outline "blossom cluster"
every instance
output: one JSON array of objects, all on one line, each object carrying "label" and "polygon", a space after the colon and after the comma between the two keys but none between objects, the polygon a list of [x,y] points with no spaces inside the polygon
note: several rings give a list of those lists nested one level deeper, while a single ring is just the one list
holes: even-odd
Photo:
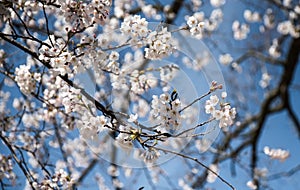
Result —
[{"label": "blossom cluster", "polygon": [[[32,134],[23,133],[22,134],[17,136],[16,138],[20,143],[24,149],[34,151],[36,149],[41,148],[41,142],[38,142],[38,139],[31,135]],[[28,127],[29,128],[31,123],[33,123],[32,119],[33,121],[34,119],[35,124],[39,124],[37,118],[36,119],[35,115],[28,115],[23,118],[22,117],[23,123],[28,123],[26,127]],[[32,117],[31,120],[24,120],[27,118],[30,118],[30,116]],[[36,127],[35,125],[34,127]]]},{"label": "blossom cluster", "polygon": [[[58,76],[54,76],[50,77],[45,76],[43,81],[47,87],[43,92],[45,99],[49,105],[54,106],[46,111],[42,113],[43,120],[49,121],[51,117],[54,117],[58,112],[58,107],[64,106],[64,113],[73,115],[80,118],[75,122],[78,128],[82,137],[86,138],[84,139],[96,138],[97,133],[101,132],[105,128],[103,126],[107,124],[107,120],[105,116],[96,114],[93,102],[88,101],[81,93],[81,89],[70,86],[65,82]],[[64,124],[65,128],[73,128],[74,122],[67,118]],[[32,119],[28,119],[25,113],[25,119],[27,119],[27,123],[36,117],[32,117]],[[45,103],[44,106],[48,106]],[[36,122],[38,126],[38,121]]]},{"label": "blossom cluster", "polygon": [[233,35],[234,39],[238,40],[242,40],[247,38],[248,34],[250,31],[249,27],[248,25],[244,23],[242,25],[239,21],[235,20],[237,21],[234,21],[232,25]]},{"label": "blossom cluster", "polygon": [[[289,35],[295,38],[300,37],[299,26],[292,21],[296,19],[297,19],[300,12],[299,4],[293,7],[290,2],[291,1],[283,1],[283,6],[290,5],[288,6],[290,10],[290,11],[288,15],[289,18],[278,23],[276,28],[278,33],[284,35]],[[244,12],[244,16],[245,20],[249,23],[253,23],[262,21],[263,23],[264,24],[259,27],[260,32],[265,32],[267,28],[268,29],[272,29],[272,28],[276,27],[275,20],[275,16],[272,9],[268,8],[263,16],[259,15],[261,14],[256,11],[252,11],[247,9]],[[241,40],[246,38],[250,30],[248,25],[246,24],[241,24],[237,22],[239,21],[235,21],[232,26],[234,34],[234,38],[238,40]],[[274,55],[277,55],[275,49],[276,51],[275,46],[272,45],[269,51],[269,52],[274,52]],[[273,53],[269,54],[273,56]],[[279,56],[274,56],[276,58]],[[273,43],[274,45],[274,40]]]},{"label": "blossom cluster", "polygon": [[41,183],[33,182],[32,185],[34,188],[39,189],[59,189],[57,188],[67,189],[71,188],[74,182],[70,177],[67,172],[62,169],[58,170],[60,171],[56,171],[54,175],[49,179],[44,179]]},{"label": "blossom cluster", "polygon": [[42,46],[39,50],[39,59],[44,61],[49,62],[52,68],[52,71],[54,71],[56,75],[61,74],[59,75],[64,75],[68,73],[72,74],[71,69],[69,64],[71,61],[72,57],[71,53],[64,50],[66,42],[61,38],[55,39],[54,35],[50,35],[49,38],[44,41],[46,45],[42,45]]},{"label": "blossom cluster", "polygon": [[135,93],[138,94],[143,94],[147,89],[155,87],[157,85],[157,81],[150,73],[146,75],[141,73],[137,70],[135,70],[131,73],[130,78],[130,86],[131,86],[130,90]]},{"label": "blossom cluster", "polygon": [[[174,64],[164,66],[156,68],[150,67],[144,70],[141,70],[135,69],[126,63],[121,67],[119,73],[110,75],[110,81],[111,79],[113,89],[118,90],[129,90],[135,94],[142,94],[147,91],[151,88],[155,88],[158,84],[158,81],[154,74],[150,71],[155,71],[159,72],[159,76],[162,83],[172,80],[176,75],[178,68],[178,66]],[[142,57],[144,56],[142,55],[138,55]],[[134,61],[138,61],[136,60],[134,59]]]},{"label": "blossom cluster", "polygon": [[82,119],[77,122],[77,126],[79,130],[82,137],[86,139],[93,139],[97,138],[97,134],[103,130],[104,130],[104,126],[107,124],[107,120],[104,115],[99,116],[95,116],[89,113],[90,112],[85,112],[81,118]]},{"label": "blossom cluster", "polygon": [[80,89],[77,89],[73,87],[71,87],[66,84],[60,89],[60,91],[59,95],[62,101],[62,105],[64,106],[65,110],[66,113],[77,112],[75,111],[80,111],[82,107],[81,105],[82,101],[81,97],[81,93]]},{"label": "blossom cluster", "polygon": [[269,29],[272,29],[275,25],[275,16],[272,9],[270,8],[269,7],[266,11],[266,12],[263,17],[264,26]]},{"label": "blossom cluster", "polygon": [[[254,171],[254,179],[265,179],[267,175],[268,171],[268,169],[266,168],[255,168]],[[257,182],[253,180],[251,180],[246,183],[246,184],[248,188],[252,190],[256,190],[257,188],[257,184],[256,184]]]},{"label": "blossom cluster", "polygon": [[[115,51],[107,52],[103,51],[98,47],[102,45],[101,43],[103,42],[95,43],[98,41],[93,38],[89,36],[85,36],[81,38],[80,44],[82,44],[82,47],[77,49],[76,54],[79,55],[84,55],[82,56],[76,57],[72,62],[72,66],[74,70],[74,72],[76,72],[80,73],[81,71],[85,71],[85,69],[93,69],[96,75],[100,76],[103,75],[103,71],[110,72],[116,74],[118,74],[120,69],[118,60],[119,58],[119,53]],[[100,80],[96,79],[97,84],[101,84]],[[84,44],[88,44],[85,48]],[[103,78],[103,76],[99,78],[99,79]]]},{"label": "blossom cluster", "polygon": [[20,65],[15,71],[15,80],[20,88],[21,91],[25,94],[30,94],[36,91],[36,82],[39,82],[41,78],[41,74],[39,73],[34,73],[30,72],[30,65]]},{"label": "blossom cluster", "polygon": [[191,188],[190,185],[186,182],[184,181],[186,180],[180,179],[178,181],[179,188],[180,187],[184,190],[193,190],[192,186]]},{"label": "blossom cluster", "polygon": [[160,20],[161,18],[161,16],[156,8],[152,5],[151,4],[145,5],[144,2],[141,1],[139,2],[141,5],[142,10],[146,17],[155,19],[156,20]]},{"label": "blossom cluster", "polygon": [[260,81],[259,80],[259,85],[263,88],[267,88],[269,85],[272,78],[267,72],[264,72],[262,75],[262,77]]},{"label": "blossom cluster", "polygon": [[219,7],[225,4],[226,0],[210,0],[210,4],[214,7]]},{"label": "blossom cluster", "polygon": [[145,48],[145,58],[153,60],[157,59],[161,59],[171,54],[174,48],[173,40],[171,40],[171,32],[168,31],[166,27],[164,28],[162,28],[162,30],[158,32],[156,31],[151,32],[147,37],[147,44],[149,44],[149,47]]},{"label": "blossom cluster", "polygon": [[[62,147],[65,152],[69,155],[68,157],[68,161],[73,168],[74,171],[76,171],[76,167],[80,167],[80,168],[88,166],[91,160],[91,155],[101,152],[102,149],[103,151],[103,147],[100,147],[98,143],[96,148],[96,146],[94,146],[88,145],[87,140],[80,137],[77,137],[73,139],[68,139],[64,141],[64,143]],[[60,160],[56,163],[56,170],[58,170],[61,168],[66,168],[68,165],[64,162]],[[51,145],[57,148],[60,146],[58,141],[53,140],[52,142],[51,140]],[[72,172],[73,177],[77,176],[78,172]],[[92,151],[89,149],[91,147]]]},{"label": "blossom cluster", "polygon": [[[192,35],[199,39],[203,38],[204,31],[206,31],[211,32],[216,30],[222,21],[223,19],[223,13],[221,9],[217,8],[212,11],[210,16],[208,17],[210,18],[205,18],[205,16],[204,12],[197,12],[192,15],[193,16],[187,17],[187,25],[189,26],[191,35]],[[221,4],[216,4],[216,6],[221,6],[222,2]]]},{"label": "blossom cluster", "polygon": [[71,87],[66,84],[59,90],[59,96],[61,100],[62,105],[64,106],[66,114],[67,113],[75,113],[80,114],[80,120],[77,120],[76,125],[79,130],[82,137],[86,139],[95,139],[98,133],[102,131],[107,123],[106,117],[102,115],[98,116],[93,111],[93,106],[90,101],[86,100],[82,97],[80,88],[79,90],[73,87]]},{"label": "blossom cluster", "polygon": [[29,1],[1,1],[0,6],[0,13],[1,11],[0,18],[0,26],[1,28],[6,24],[4,31],[6,30],[7,32],[8,28],[8,19],[15,19],[18,17],[17,16],[13,10],[12,11],[11,6],[13,3],[15,11],[16,10],[19,9],[27,15],[30,15],[30,17],[28,17],[28,23],[26,23],[30,26],[36,26],[35,23],[35,19],[33,19],[39,12],[41,10],[42,4],[41,2],[32,0],[27,0]]},{"label": "blossom cluster", "polygon": [[[233,120],[234,120],[236,113],[236,109],[234,108],[230,108],[232,107],[228,104],[220,101],[217,95],[212,95],[209,100],[206,101],[205,107],[205,111],[207,114],[211,114],[212,117],[218,121],[219,121],[219,127],[222,128],[227,127],[233,124]],[[222,97],[223,101],[225,99],[227,95],[226,92],[224,92],[222,93]],[[219,109],[216,107],[219,106]]]},{"label": "blossom cluster", "polygon": [[141,18],[138,14],[133,16],[129,16],[125,17],[123,23],[122,21],[120,30],[123,35],[129,36],[130,44],[136,47],[141,47],[145,45],[149,46],[145,49],[145,58],[153,60],[156,59],[161,59],[166,56],[170,55],[175,47],[173,40],[171,38],[171,32],[168,31],[166,27],[164,27],[158,31],[153,31],[148,28],[148,23],[145,18]]},{"label": "blossom cluster", "polygon": [[[116,90],[121,90],[121,89],[125,90],[129,90],[135,94],[142,94],[150,88],[156,87],[157,83],[157,79],[155,79],[151,73],[147,73],[141,72],[137,70],[133,70],[130,74],[129,71],[131,71],[124,68],[116,75],[117,74],[111,74],[112,87]],[[129,77],[129,81],[127,81],[127,76]]]},{"label": "blossom cluster", "polygon": [[244,17],[246,21],[251,22],[257,22],[261,20],[261,17],[259,13],[255,11],[251,12],[253,11],[247,9],[247,10],[244,11]]},{"label": "blossom cluster", "polygon": [[204,13],[202,12],[195,12],[193,16],[189,17],[188,18],[187,23],[190,28],[190,33],[197,38],[201,39],[203,37],[204,25],[205,25],[204,20]]},{"label": "blossom cluster", "polygon": [[253,180],[249,181],[246,183],[246,184],[248,188],[252,190],[256,190],[257,188],[257,186]]},{"label": "blossom cluster", "polygon": [[[131,149],[133,146],[132,140],[134,140],[130,134],[125,133],[121,132],[116,138],[116,142],[119,143],[117,144],[123,148],[127,149]],[[131,131],[130,127],[129,126],[121,125],[119,127],[120,132],[121,131],[127,131],[127,132]]]},{"label": "blossom cluster", "polygon": [[292,21],[288,20],[281,22],[277,25],[277,31],[281,34],[286,35],[290,35],[295,38],[298,38],[300,35],[299,29],[299,25],[297,26],[294,25]]},{"label": "blossom cluster", "polygon": [[281,55],[280,49],[280,45],[278,41],[279,40],[275,38],[275,39],[272,40],[272,43],[268,50],[268,51],[271,57],[272,56],[274,58],[279,58]]},{"label": "blossom cluster", "polygon": [[16,177],[17,177],[15,173],[13,171],[13,161],[11,157],[9,156],[7,156],[0,154],[0,178],[1,182],[4,178],[6,178],[10,180],[12,184],[15,184]]},{"label": "blossom cluster", "polygon": [[135,1],[129,0],[115,0],[114,3],[114,15],[118,18],[122,18],[127,14],[125,13],[129,12],[131,7],[133,6],[134,2]]},{"label": "blossom cluster", "polygon": [[142,38],[147,36],[149,31],[148,26],[148,20],[147,22],[145,18],[140,18],[142,17],[138,15],[130,16],[132,15],[125,17],[124,20],[121,25],[120,31],[121,31],[123,35],[130,36],[131,38],[130,42],[131,42],[132,45],[136,45],[140,46],[144,44],[142,42],[141,40]]},{"label": "blossom cluster", "polygon": [[104,22],[108,17],[110,2],[109,0],[93,0],[89,2],[88,3],[83,1],[69,0],[66,1],[62,0],[58,0],[59,4],[61,5],[60,9],[64,16],[67,22],[74,24],[75,27],[83,28],[93,24],[95,23],[99,24],[103,24]]},{"label": "blossom cluster", "polygon": [[176,92],[170,95],[166,93],[161,94],[160,96],[154,95],[153,95],[151,103],[151,109],[150,113],[152,118],[161,122],[160,130],[170,132],[168,131],[176,130],[179,128],[181,121],[181,116],[179,112],[181,107],[181,102],[177,97],[177,95],[175,95]]},{"label": "blossom cluster", "polygon": [[280,149],[272,149],[267,146],[265,146],[263,150],[266,155],[273,159],[276,159],[282,161],[282,162],[286,160],[290,155],[289,151]]}]

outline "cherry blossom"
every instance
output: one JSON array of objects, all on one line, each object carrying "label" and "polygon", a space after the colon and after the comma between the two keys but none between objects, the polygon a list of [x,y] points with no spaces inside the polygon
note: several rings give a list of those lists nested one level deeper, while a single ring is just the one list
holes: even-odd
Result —
[{"label": "cherry blossom", "polygon": [[267,146],[265,146],[263,150],[265,154],[271,158],[272,159],[277,159],[281,161],[282,162],[286,160],[290,155],[289,151],[281,149],[272,149]]},{"label": "cherry blossom", "polygon": [[[232,189],[236,189],[234,181],[220,175],[226,162],[234,158],[234,164],[238,165],[249,174],[242,184],[252,189],[260,189],[270,185],[268,171],[259,151],[254,151],[255,146],[260,147],[261,143],[255,139],[264,130],[268,116],[284,111],[297,128],[297,113],[293,114],[294,104],[284,94],[292,95],[291,86],[295,87],[293,79],[296,71],[299,39],[299,22],[300,6],[292,0],[260,3],[258,8],[241,1],[211,0],[207,2],[198,0],[166,2],[137,0],[66,0],[20,1],[1,1],[0,6],[0,82],[0,137],[3,150],[0,154],[0,187],[32,189],[60,189],[89,188],[96,184],[101,189],[119,188],[140,189],[147,185],[154,189],[165,185],[170,189],[187,189],[210,188],[217,179]],[[265,147],[262,152],[269,158],[285,161],[293,152]],[[180,174],[174,173],[178,164],[181,170]],[[243,172],[237,171],[237,176],[242,178]],[[171,166],[160,164],[169,161]],[[280,171],[276,177],[286,173]],[[230,9],[233,5],[240,10]],[[219,55],[215,61],[212,55]],[[219,67],[216,60],[225,67]],[[252,145],[253,152],[247,152]],[[257,85],[262,88],[256,92]]]},{"label": "cherry blossom", "polygon": [[263,88],[265,88],[269,86],[270,80],[273,78],[266,72],[262,74],[262,78],[259,82],[259,85]]},{"label": "cherry blossom", "polygon": [[250,31],[249,26],[246,24],[242,24],[238,21],[237,20],[233,22],[232,27],[233,32],[234,36],[233,34],[234,39],[238,40],[242,40],[246,39],[248,34]]},{"label": "cherry blossom", "polygon": [[179,99],[175,97],[175,99],[171,99],[174,97],[170,97],[168,93],[164,93],[158,96],[153,94],[151,105],[151,109],[150,113],[152,118],[156,120],[161,121],[161,124],[163,127],[158,128],[163,131],[177,130],[180,126],[181,120],[181,116],[179,112],[181,105],[181,103]]},{"label": "cherry blossom", "polygon": [[244,17],[246,21],[251,22],[257,22],[261,20],[261,18],[258,12],[255,11],[253,12],[247,9],[247,10],[244,11]]},{"label": "cherry blossom", "polygon": [[145,48],[145,58],[154,60],[157,59],[161,59],[171,54],[172,52],[175,48],[172,42],[174,41],[171,38],[171,33],[167,31],[167,28],[162,28],[162,30],[158,32],[154,31],[149,34],[147,43],[149,44],[149,48]]},{"label": "cherry blossom", "polygon": [[197,12],[193,14],[193,15],[186,18],[187,22],[187,24],[189,27],[191,35],[193,35],[195,38],[202,39],[206,31],[211,32],[217,30],[223,19],[223,13],[221,9],[214,9],[211,13],[210,17],[209,18],[205,18],[205,16],[204,12]]},{"label": "cherry blossom", "polygon": [[210,0],[210,4],[215,7],[219,7],[223,5],[224,3],[225,5],[225,0]]},{"label": "cherry blossom", "polygon": [[253,181],[248,181],[246,184],[248,188],[249,186],[249,189],[254,190],[258,189],[257,188],[257,184],[256,186]]},{"label": "cherry blossom", "polygon": [[15,73],[16,75],[15,80],[19,86],[21,91],[26,94],[30,94],[36,91],[36,83],[39,82],[40,78],[40,74],[38,73],[34,73],[30,72],[30,66],[28,65],[21,65],[17,68],[16,69]]},{"label": "cherry blossom", "polygon": [[121,30],[122,34],[127,35],[131,37],[131,39],[130,41],[132,45],[142,45],[142,42],[140,41],[139,40],[147,35],[148,35],[149,30],[148,27],[148,20],[147,22],[145,18],[140,18],[142,17],[138,15],[130,16],[132,15],[125,17],[124,21],[122,22],[120,30]]},{"label": "cherry blossom", "polygon": [[219,58],[219,62],[224,65],[226,65],[230,64],[233,60],[233,59],[230,54],[222,54],[224,55],[220,55]]},{"label": "cherry blossom", "polygon": [[92,1],[88,3],[80,1],[76,1],[72,0],[64,1],[58,0],[61,5],[60,9],[64,16],[67,22],[73,23],[74,27],[78,24],[80,28],[82,28],[90,25],[94,23],[103,24],[103,23],[108,17],[108,6],[110,6],[110,1],[108,0],[92,0]]},{"label": "cherry blossom", "polygon": [[[230,105],[220,101],[217,95],[212,95],[211,97],[210,95],[210,100],[207,100],[205,106],[205,111],[207,114],[211,114],[213,118],[219,121],[219,126],[220,128],[224,128],[229,126],[233,124],[236,113],[236,109],[231,107]],[[221,96],[226,97],[224,94]],[[218,110],[218,106],[220,107]]]},{"label": "cherry blossom", "polygon": [[0,178],[1,180],[5,180],[3,179],[5,178],[9,179],[12,184],[15,184],[16,182],[16,177],[17,177],[15,173],[13,171],[13,167],[14,167],[12,158],[9,156],[7,156],[0,154],[0,169],[1,173]]}]

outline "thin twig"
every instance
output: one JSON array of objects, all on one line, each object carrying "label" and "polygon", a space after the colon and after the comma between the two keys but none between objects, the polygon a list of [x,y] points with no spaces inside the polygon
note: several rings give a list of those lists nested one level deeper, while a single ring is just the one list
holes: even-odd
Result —
[{"label": "thin twig", "polygon": [[[212,170],[204,164],[201,162],[196,158],[188,156],[184,154],[181,154],[181,153],[170,150],[165,149],[157,147],[152,147],[152,145],[151,148],[165,152],[169,153],[185,158],[193,161],[197,163],[207,170],[214,174],[215,175],[223,182],[227,185],[233,190],[235,190],[235,187],[232,185],[226,180],[214,171]],[[147,145],[146,145],[144,146],[149,147],[151,147]]]},{"label": "thin twig", "polygon": [[186,106],[184,107],[180,110],[179,109],[179,113],[180,113],[186,109],[191,106],[198,101],[212,93],[212,90],[209,91],[205,94],[197,98],[192,102]]},{"label": "thin twig", "polygon": [[[181,132],[176,135],[172,135],[172,137],[179,137],[184,134],[190,131],[194,130],[199,127],[203,126],[208,123],[213,121],[214,120],[216,119],[214,118],[210,118],[210,119],[204,122],[199,124],[192,128],[185,130]],[[187,137],[189,136],[184,136]]]}]

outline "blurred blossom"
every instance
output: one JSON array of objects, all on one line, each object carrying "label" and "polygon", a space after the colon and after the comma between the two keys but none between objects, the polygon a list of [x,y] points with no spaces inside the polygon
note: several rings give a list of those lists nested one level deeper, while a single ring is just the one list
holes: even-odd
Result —
[{"label": "blurred blossom", "polygon": [[279,47],[280,48],[278,41],[278,39],[273,39],[272,44],[269,49],[268,51],[270,55],[274,58],[278,58],[282,55],[281,54]]},{"label": "blurred blossom", "polygon": [[210,4],[214,7],[219,7],[225,4],[226,1],[224,0],[210,0]]},{"label": "blurred blossom", "polygon": [[246,184],[248,188],[252,190],[256,190],[257,188],[257,184],[256,186],[253,180],[252,181],[248,181]]},{"label": "blurred blossom", "polygon": [[263,150],[265,154],[271,158],[272,159],[276,159],[281,161],[282,162],[286,160],[290,155],[289,151],[281,149],[272,149],[267,146],[265,146]]},{"label": "blurred blossom", "polygon": [[246,39],[250,31],[250,29],[248,25],[246,24],[242,24],[238,21],[236,19],[232,24],[232,30],[234,35],[233,36],[235,40],[242,40]]},{"label": "blurred blossom", "polygon": [[269,86],[271,78],[272,78],[269,74],[265,72],[265,73],[262,74],[262,79],[259,81],[259,85],[263,88],[267,88]]},{"label": "blurred blossom", "polygon": [[231,55],[227,53],[228,54],[223,54],[219,56],[219,62],[224,65],[226,65],[230,64],[233,60],[232,56]]},{"label": "blurred blossom", "polygon": [[[208,183],[212,183],[216,180],[218,176],[216,175],[217,174],[219,174],[219,169],[218,165],[214,164],[211,164],[209,167],[210,170],[214,171],[212,172],[210,171],[208,171],[208,174],[206,180]],[[214,172],[216,173],[215,175],[213,172]]]},{"label": "blurred blossom", "polygon": [[261,18],[258,12],[254,11],[255,12],[251,12],[251,11],[247,9],[247,10],[244,11],[244,17],[246,21],[251,22],[257,22],[261,20]]},{"label": "blurred blossom", "polygon": [[156,162],[156,161],[160,156],[160,155],[159,151],[153,148],[148,148],[147,150],[143,152],[140,156],[146,164],[152,164]]}]

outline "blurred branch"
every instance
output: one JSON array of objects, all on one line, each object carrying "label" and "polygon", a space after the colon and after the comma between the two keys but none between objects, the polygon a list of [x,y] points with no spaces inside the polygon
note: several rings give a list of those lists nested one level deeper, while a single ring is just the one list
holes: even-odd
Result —
[{"label": "blurred branch", "polygon": [[289,115],[292,120],[292,122],[293,122],[296,129],[298,133],[298,137],[300,138],[300,123],[295,113],[292,109],[290,102],[288,102],[287,106],[287,110]]},{"label": "blurred branch", "polygon": [[271,180],[277,180],[278,178],[285,177],[289,177],[300,171],[300,164],[290,170],[286,172],[282,172],[275,174],[271,175],[266,179]]},{"label": "blurred branch", "polygon": [[81,174],[75,183],[74,183],[73,187],[75,190],[75,186],[79,185],[84,179],[92,170],[96,165],[98,163],[98,159],[94,158],[96,159],[94,159],[89,163],[88,167],[87,167],[83,170]]},{"label": "blurred branch", "polygon": [[170,17],[167,16],[165,23],[170,24],[172,24],[175,20],[178,15],[179,15],[178,13],[183,6],[182,6],[184,2],[184,0],[174,0],[173,4],[172,4],[170,9],[169,10],[167,14],[173,15]]},{"label": "blurred branch", "polygon": [[147,167],[144,166],[143,171],[146,177],[148,183],[152,190],[155,190],[155,184],[154,184],[151,176]]},{"label": "blurred branch", "polygon": [[53,123],[55,131],[55,136],[57,137],[58,145],[59,143],[59,148],[62,154],[64,162],[66,163],[68,174],[69,172],[71,176],[71,169],[68,161],[68,157],[63,147],[63,140],[57,125],[56,121],[53,118]]},{"label": "blurred branch", "polygon": [[244,54],[240,57],[233,62],[235,62],[239,64],[240,64],[244,61],[250,58],[256,58],[266,63],[270,63],[274,65],[284,65],[285,63],[285,61],[280,60],[272,58],[272,57],[264,55],[263,53],[252,50],[250,50]]}]

